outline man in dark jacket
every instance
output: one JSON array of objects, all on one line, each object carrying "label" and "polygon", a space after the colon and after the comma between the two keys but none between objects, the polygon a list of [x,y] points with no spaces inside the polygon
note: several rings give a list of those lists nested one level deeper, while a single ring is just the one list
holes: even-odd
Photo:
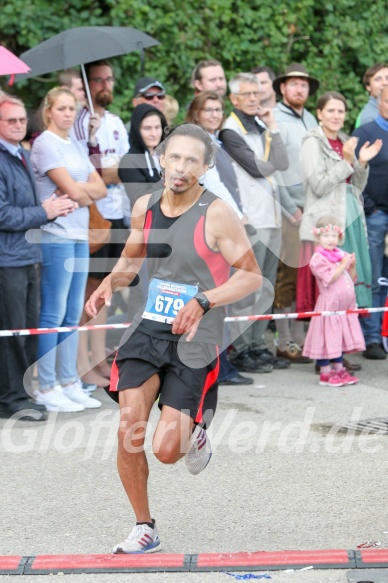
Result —
[{"label": "man in dark jacket", "polygon": [[[20,100],[4,94],[0,99],[0,299],[0,329],[36,328],[38,324],[38,287],[36,266],[41,260],[40,250],[38,244],[27,242],[26,233],[29,229],[36,229],[59,216],[65,216],[75,208],[75,204],[66,196],[57,197],[54,193],[40,205],[38,201],[28,152],[19,145],[25,136],[27,127],[27,115],[23,104]],[[0,338],[0,418],[8,418],[17,413],[16,418],[31,421],[40,421],[47,418],[45,408],[29,401],[28,396],[31,392],[31,368],[36,358],[36,350],[37,336],[16,336]]]},{"label": "man in dark jacket", "polygon": [[[377,140],[382,140],[382,146],[379,152],[369,163],[369,174],[367,183],[363,193],[365,213],[369,244],[369,250],[372,267],[372,295],[373,307],[385,306],[386,289],[378,283],[380,277],[388,277],[388,260],[384,253],[385,247],[385,241],[388,234],[388,87],[384,87],[377,100],[379,114],[376,119],[357,128],[352,135],[359,138],[356,150],[356,156],[363,145],[367,142],[372,144]],[[386,354],[381,345],[381,333],[382,313],[372,313],[369,318],[362,318],[362,324],[366,345],[366,349],[363,354],[366,359],[381,360],[386,359]]]}]

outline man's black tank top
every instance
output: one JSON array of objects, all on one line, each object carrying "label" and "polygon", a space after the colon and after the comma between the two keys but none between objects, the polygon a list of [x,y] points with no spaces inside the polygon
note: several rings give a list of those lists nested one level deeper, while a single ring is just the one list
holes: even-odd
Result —
[{"label": "man's black tank top", "polygon": [[[229,277],[230,266],[221,253],[213,250],[208,245],[205,238],[205,227],[207,211],[212,203],[219,198],[209,191],[205,190],[199,199],[184,213],[178,217],[171,218],[164,215],[160,207],[160,201],[163,191],[159,191],[152,194],[149,201],[145,219],[144,232],[147,254],[147,265],[150,281],[154,278],[164,281],[197,286],[199,292],[215,288],[226,282]],[[223,323],[225,315],[225,307],[215,307],[204,315],[193,341],[222,345]],[[177,341],[182,337],[171,332],[171,325],[142,318],[143,309],[134,318],[134,325],[143,332],[156,337]]]}]

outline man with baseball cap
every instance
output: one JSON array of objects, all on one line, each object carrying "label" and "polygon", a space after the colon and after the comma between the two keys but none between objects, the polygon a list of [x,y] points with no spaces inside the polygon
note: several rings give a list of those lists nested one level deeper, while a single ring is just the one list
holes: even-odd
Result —
[{"label": "man with baseball cap", "polygon": [[[304,205],[304,194],[301,169],[299,157],[303,138],[307,131],[317,125],[315,117],[306,110],[304,106],[310,96],[316,93],[319,86],[319,81],[309,75],[303,64],[293,63],[287,67],[285,73],[273,80],[273,88],[282,99],[273,111],[282,140],[286,148],[289,161],[289,167],[281,173],[279,188],[283,216],[282,227],[282,243],[280,259],[278,267],[275,290],[274,313],[280,313],[295,312],[297,270],[299,258],[299,227]],[[285,358],[297,363],[306,363],[311,361],[302,355],[301,347],[304,343],[304,323],[300,321],[284,319],[275,321],[278,334],[278,343],[277,356]]]},{"label": "man with baseball cap", "polygon": [[143,77],[137,81],[134,90],[134,96],[132,100],[133,107],[143,103],[148,103],[163,113],[164,112],[166,92],[164,87],[161,82],[151,77]]}]

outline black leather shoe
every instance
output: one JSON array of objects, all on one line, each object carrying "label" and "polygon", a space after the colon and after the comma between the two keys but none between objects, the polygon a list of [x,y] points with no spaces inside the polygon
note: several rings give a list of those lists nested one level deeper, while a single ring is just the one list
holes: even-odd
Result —
[{"label": "black leather shoe", "polygon": [[243,372],[258,373],[268,373],[272,371],[273,367],[271,364],[262,362],[256,359],[252,359],[250,355],[248,350],[245,350],[235,356],[230,358],[232,363],[238,370]]},{"label": "black leather shoe", "polygon": [[271,364],[274,369],[284,369],[289,368],[291,362],[287,359],[274,356],[268,349],[254,349],[249,352],[249,354],[254,360],[258,360],[259,362],[264,363]]},{"label": "black leather shoe", "polygon": [[39,404],[34,401],[30,400],[29,401],[29,405],[33,405],[33,409],[43,412],[47,412],[45,405]]},{"label": "black leather shoe", "polygon": [[250,385],[254,383],[253,379],[249,377],[245,377],[241,374],[237,373],[234,377],[227,379],[219,381],[219,385]]},{"label": "black leather shoe", "polygon": [[348,360],[345,358],[343,358],[343,365],[348,371],[349,372],[358,371],[362,369],[362,365],[357,363],[352,362]]},{"label": "black leather shoe", "polygon": [[367,359],[377,360],[381,360],[386,359],[386,354],[384,350],[379,343],[375,342],[377,343],[371,343],[366,346],[366,350],[363,353],[363,357]]},{"label": "black leather shoe", "polygon": [[0,404],[0,418],[8,419],[15,415],[15,420],[28,421],[32,421],[34,422],[47,420],[48,417],[47,412],[45,407],[43,410],[41,406],[27,400],[19,403],[11,408]]}]

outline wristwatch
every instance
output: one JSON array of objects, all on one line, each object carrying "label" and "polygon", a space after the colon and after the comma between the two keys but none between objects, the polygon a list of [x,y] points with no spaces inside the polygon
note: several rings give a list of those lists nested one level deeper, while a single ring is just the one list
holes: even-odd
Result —
[{"label": "wristwatch", "polygon": [[208,312],[211,308],[212,307],[211,303],[205,295],[204,293],[200,292],[199,291],[194,297],[202,308],[203,308],[204,312],[204,314]]}]

